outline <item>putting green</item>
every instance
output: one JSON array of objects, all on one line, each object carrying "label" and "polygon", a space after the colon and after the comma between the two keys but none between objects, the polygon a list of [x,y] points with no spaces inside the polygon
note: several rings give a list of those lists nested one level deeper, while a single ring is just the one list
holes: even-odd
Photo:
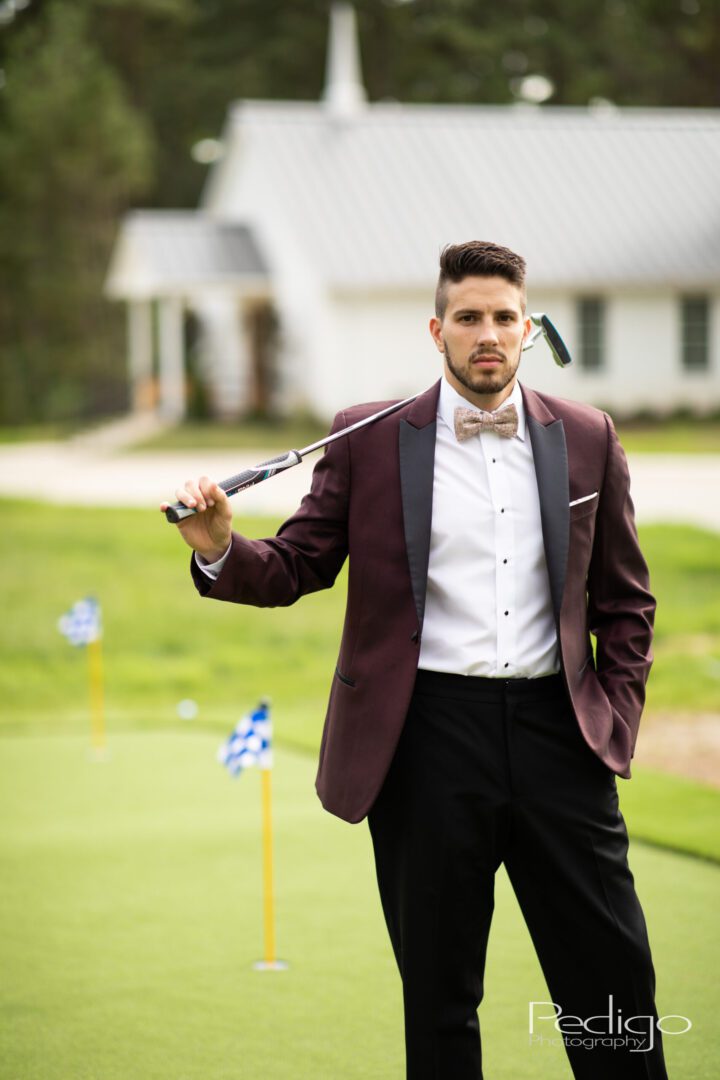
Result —
[{"label": "putting green", "polygon": [[[278,954],[291,964],[285,973],[258,973],[251,966],[262,954],[262,916],[259,777],[253,769],[234,782],[214,760],[218,738],[188,730],[187,734],[138,733],[113,736],[109,762],[91,762],[83,739],[73,736],[4,736],[0,743],[0,905],[2,910],[0,1077],[11,1080],[398,1080],[403,1074],[401,990],[380,910],[367,825],[350,826],[323,812],[314,793],[315,758],[286,750],[277,753],[273,777]],[[720,867],[632,843],[631,864],[648,921],[658,977],[658,1011],[689,1016],[694,1026],[688,1034],[666,1039],[670,1075],[701,1080],[717,1075],[712,1045],[720,996],[715,978],[720,962],[716,929]],[[494,1080],[570,1077],[561,1048],[527,1046],[527,1003],[548,993],[506,876],[500,873],[482,1016],[487,1075]]]}]

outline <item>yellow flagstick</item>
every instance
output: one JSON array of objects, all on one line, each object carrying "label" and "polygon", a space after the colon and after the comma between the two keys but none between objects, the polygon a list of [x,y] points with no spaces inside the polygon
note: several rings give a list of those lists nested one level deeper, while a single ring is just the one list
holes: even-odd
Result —
[{"label": "yellow flagstick", "polygon": [[272,820],[271,776],[272,766],[266,762],[261,767],[263,858],[263,898],[264,920],[264,960],[254,963],[255,970],[286,970],[289,965],[285,962],[276,958],[275,951],[275,936],[274,913]]},{"label": "yellow flagstick", "polygon": [[271,770],[267,768],[261,769],[262,783],[263,831],[263,870],[264,892],[264,923],[265,963],[269,966],[275,962],[274,898],[273,891],[272,836],[271,800]]},{"label": "yellow flagstick", "polygon": [[104,757],[106,749],[104,710],[104,696],[102,650],[101,637],[96,638],[86,645],[88,655],[91,711],[91,740],[93,751],[97,757]]}]

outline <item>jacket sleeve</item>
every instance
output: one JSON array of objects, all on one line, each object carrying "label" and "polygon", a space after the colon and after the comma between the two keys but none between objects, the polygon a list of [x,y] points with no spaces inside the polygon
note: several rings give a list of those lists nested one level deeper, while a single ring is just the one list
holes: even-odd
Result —
[{"label": "jacket sleeve", "polygon": [[634,517],[634,508],[630,493],[630,478],[626,457],[610,417],[605,413],[608,437],[608,448],[605,472],[597,514],[594,543],[588,575],[588,616],[590,632],[597,638],[596,669],[598,678],[614,710],[629,728],[633,750],[645,699],[645,688],[652,661],[652,642],[656,601],[649,588],[649,571],[640,548]]},{"label": "jacket sleeve", "polygon": [[[191,574],[200,594],[215,599],[262,607],[288,606],[303,595],[332,586],[345,560],[348,550],[348,517],[350,472],[348,438],[344,437],[328,445],[314,467],[310,492],[304,496],[298,510],[280,526],[275,537],[253,541],[233,531],[229,555],[217,579],[213,581],[198,568],[193,557],[191,561]],[[346,426],[344,412],[336,414],[331,430],[331,434]]]}]

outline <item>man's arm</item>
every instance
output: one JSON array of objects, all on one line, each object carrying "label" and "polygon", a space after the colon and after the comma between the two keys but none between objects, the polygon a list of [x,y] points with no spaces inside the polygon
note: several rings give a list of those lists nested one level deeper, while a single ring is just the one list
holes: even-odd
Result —
[{"label": "man's arm", "polygon": [[649,589],[649,571],[640,548],[634,517],[634,508],[630,493],[630,478],[626,457],[610,417],[605,414],[608,433],[608,449],[605,472],[596,519],[595,536],[587,583],[589,628],[597,640],[596,670],[600,682],[611,704],[631,731],[631,744],[634,749],[645,697],[645,686],[653,659],[651,649],[656,601]]},{"label": "man's arm", "polygon": [[[301,595],[332,586],[347,555],[347,522],[349,499],[349,449],[347,437],[329,444],[315,465],[310,490],[295,513],[281,525],[275,537],[253,541],[228,528],[227,535],[215,530],[212,543],[202,538],[194,544],[185,532],[184,537],[199,555],[211,563],[223,556],[229,542],[230,548],[215,581],[201,569],[194,553],[191,560],[191,572],[199,593],[211,598],[259,606],[284,606],[294,603]],[[332,433],[346,426],[344,414],[339,412],[332,424]],[[223,507],[229,514],[229,501],[225,498]],[[200,491],[213,489],[201,483]],[[177,527],[181,530],[190,517]]]}]

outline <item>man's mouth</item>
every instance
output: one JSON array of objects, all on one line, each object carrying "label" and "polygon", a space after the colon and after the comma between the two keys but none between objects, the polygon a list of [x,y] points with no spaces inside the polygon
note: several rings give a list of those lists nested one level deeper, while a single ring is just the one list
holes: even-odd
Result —
[{"label": "man's mouth", "polygon": [[503,358],[492,354],[484,354],[470,359],[473,364],[495,364],[502,363]]}]

